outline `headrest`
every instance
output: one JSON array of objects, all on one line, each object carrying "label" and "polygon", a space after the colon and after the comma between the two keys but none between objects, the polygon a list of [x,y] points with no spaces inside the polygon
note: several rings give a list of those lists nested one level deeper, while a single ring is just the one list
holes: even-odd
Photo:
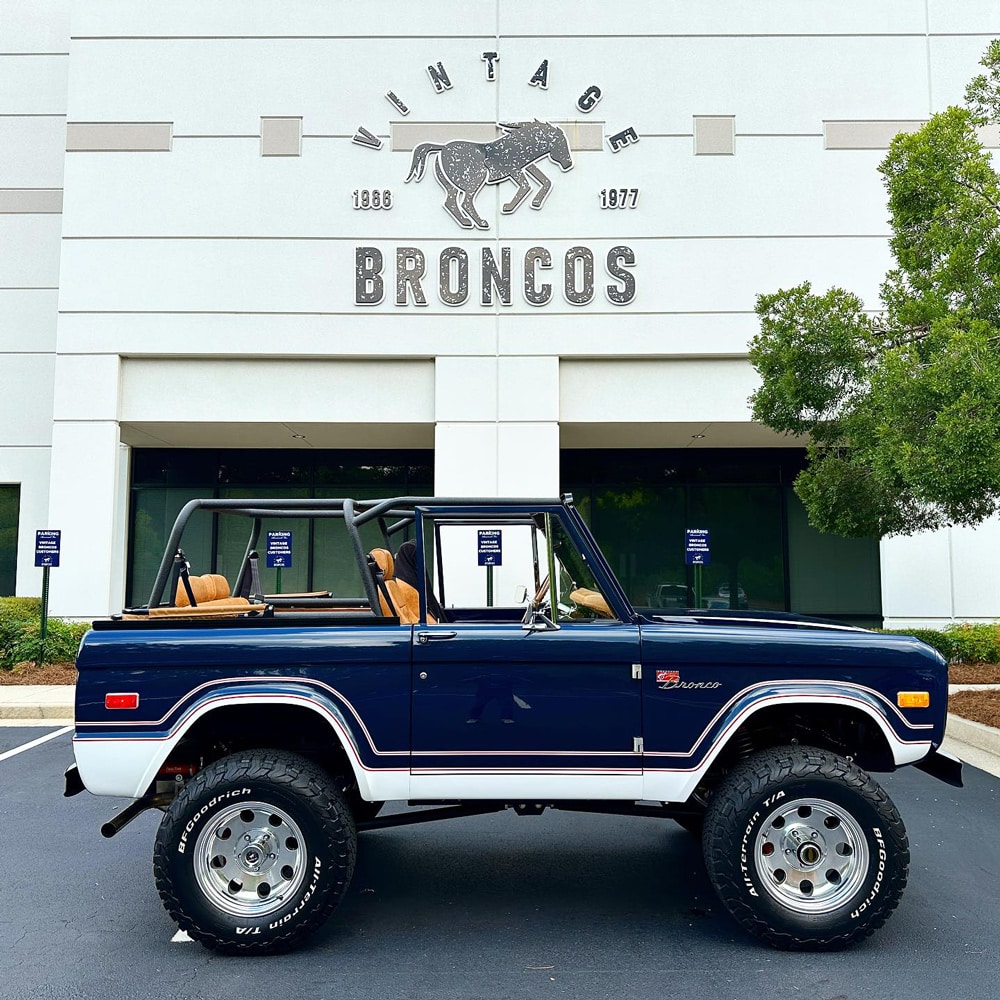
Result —
[{"label": "headrest", "polygon": [[392,554],[387,549],[381,548],[376,548],[371,551],[370,555],[380,570],[385,580],[389,580],[393,578],[394,572],[394,562]]},{"label": "headrest", "polygon": [[395,578],[406,582],[415,587],[418,585],[416,558],[416,540],[408,540],[398,548],[395,559]]}]

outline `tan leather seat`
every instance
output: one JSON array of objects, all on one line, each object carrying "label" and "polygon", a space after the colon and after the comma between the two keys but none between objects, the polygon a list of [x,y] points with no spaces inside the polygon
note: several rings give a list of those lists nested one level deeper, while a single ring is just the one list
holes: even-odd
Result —
[{"label": "tan leather seat", "polygon": [[[230,596],[230,587],[226,577],[220,574],[206,574],[199,576],[189,576],[188,579],[196,606],[192,607],[188,593],[182,580],[179,579],[174,601],[176,609],[184,609],[203,615],[216,611],[239,614],[251,608],[251,603],[247,598]],[[254,605],[254,607],[263,607],[263,605]]]},{"label": "tan leather seat", "polygon": [[569,597],[573,603],[592,611],[600,617],[609,618],[615,617],[606,600],[599,592],[585,588],[577,588],[570,592]]},{"label": "tan leather seat", "polygon": [[[382,613],[389,617],[398,616],[402,624],[414,624],[420,621],[419,612],[419,593],[415,587],[394,577],[395,563],[391,552],[383,547],[371,550],[370,557],[378,571],[377,589]],[[430,624],[436,624],[436,619],[428,613],[426,621]]]}]

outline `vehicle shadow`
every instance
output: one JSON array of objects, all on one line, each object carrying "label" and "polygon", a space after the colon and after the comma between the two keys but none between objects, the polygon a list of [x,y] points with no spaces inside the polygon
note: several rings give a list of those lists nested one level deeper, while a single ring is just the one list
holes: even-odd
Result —
[{"label": "vehicle shadow", "polygon": [[593,947],[603,948],[602,926],[630,927],[634,933],[690,933],[695,924],[714,928],[713,934],[729,938],[736,929],[722,909],[708,884],[698,839],[667,820],[587,815],[550,811],[539,817],[517,817],[512,812],[360,834],[358,864],[348,896],[315,943],[343,949],[345,939],[375,935],[383,947],[397,939],[401,949],[419,948],[421,933],[463,939],[467,948],[471,937],[521,939],[553,945],[568,934],[589,949],[585,935],[593,934]]}]

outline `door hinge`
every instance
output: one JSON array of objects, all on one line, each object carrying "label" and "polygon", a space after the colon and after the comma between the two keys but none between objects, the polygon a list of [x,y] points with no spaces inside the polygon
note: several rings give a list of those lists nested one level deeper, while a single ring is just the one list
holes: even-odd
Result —
[{"label": "door hinge", "polygon": [[643,753],[643,737],[634,737],[633,742],[633,753]]},{"label": "door hinge", "polygon": [[642,665],[639,663],[633,663],[631,666],[631,678],[634,680],[642,680]]}]

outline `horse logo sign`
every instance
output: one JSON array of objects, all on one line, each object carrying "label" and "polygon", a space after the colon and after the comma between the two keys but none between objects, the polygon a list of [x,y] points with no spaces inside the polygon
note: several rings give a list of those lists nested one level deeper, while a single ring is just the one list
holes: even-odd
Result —
[{"label": "horse logo sign", "polygon": [[565,172],[574,166],[566,134],[557,126],[536,120],[532,122],[497,123],[504,134],[496,141],[485,143],[457,140],[442,144],[427,142],[415,146],[407,180],[422,180],[428,156],[436,152],[435,176],[446,193],[444,207],[462,228],[489,229],[489,223],[478,214],[473,201],[485,184],[497,184],[509,179],[518,185],[513,197],[502,208],[503,214],[512,214],[532,191],[528,176],[540,185],[531,202],[532,209],[541,209],[553,185],[537,164],[547,156]]}]

